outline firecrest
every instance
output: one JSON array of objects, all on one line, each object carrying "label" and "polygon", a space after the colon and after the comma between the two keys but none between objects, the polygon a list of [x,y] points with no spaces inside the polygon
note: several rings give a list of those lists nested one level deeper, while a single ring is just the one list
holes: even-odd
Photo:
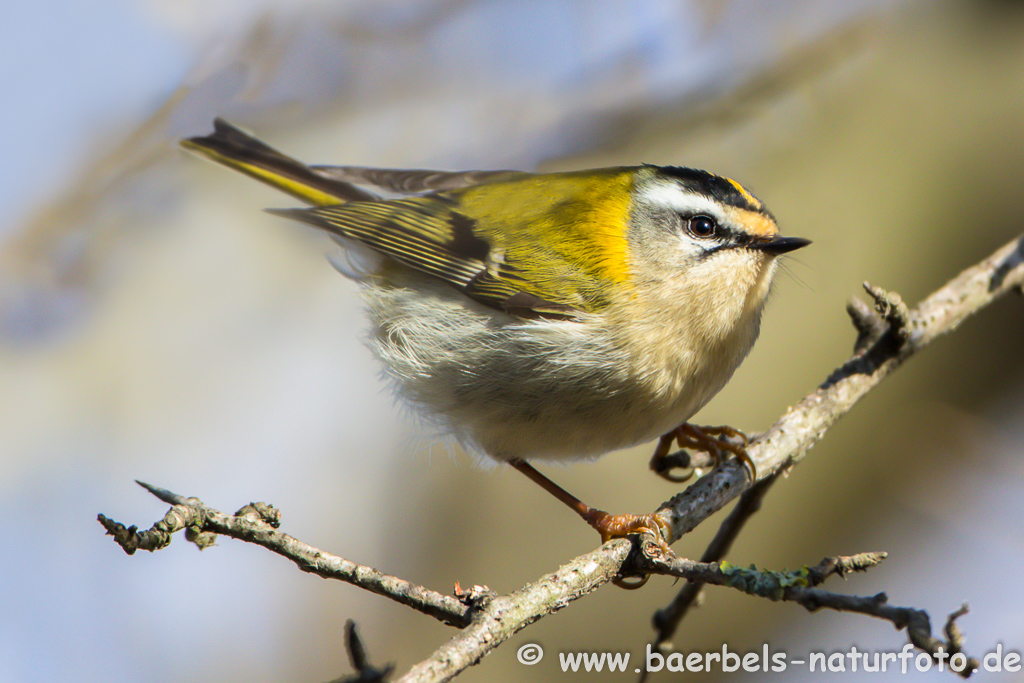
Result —
[{"label": "firecrest", "polygon": [[[212,135],[183,140],[183,146],[289,193],[314,208],[271,211],[319,227],[344,244],[376,257],[360,279],[371,322],[370,344],[403,396],[471,450],[513,465],[579,513],[606,538],[664,525],[650,515],[609,515],[583,504],[528,465],[527,460],[567,461],[590,458],[662,436],[661,455],[676,437],[684,444],[712,447],[719,441],[684,423],[721,390],[754,344],[779,256],[809,244],[806,239],[781,237],[772,214],[738,182],[697,169],[646,165],[543,174],[509,171],[448,172],[303,165],[219,119]],[[358,186],[371,186],[401,198],[385,199]]]}]

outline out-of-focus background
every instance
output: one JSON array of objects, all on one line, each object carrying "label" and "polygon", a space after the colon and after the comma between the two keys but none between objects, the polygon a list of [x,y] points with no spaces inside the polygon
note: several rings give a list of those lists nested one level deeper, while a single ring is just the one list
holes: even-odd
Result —
[{"label": "out-of-focus background", "polygon": [[[323,548],[445,592],[457,581],[509,591],[596,545],[597,538],[559,504],[513,471],[477,468],[468,457],[423,429],[392,398],[362,344],[357,287],[329,267],[325,237],[260,212],[293,200],[178,151],[178,138],[207,132],[219,114],[308,162],[410,167],[564,169],[645,162],[703,167],[740,179],[767,201],[787,233],[814,240],[781,273],[757,348],[730,384],[697,418],[758,431],[820,382],[851,350],[854,335],[843,308],[865,279],[917,300],[1024,229],[1024,12],[1018,2],[792,0],[788,2],[503,2],[495,1],[199,2],[192,0],[39,1],[7,7],[0,37],[4,169],[0,197],[0,506],[6,539],[0,561],[0,681],[320,681],[350,671],[341,636],[346,618],[357,620],[373,662],[406,669],[451,635],[448,627],[354,588],[313,578],[260,548],[229,540],[201,554],[179,537],[163,552],[126,557],[95,522],[96,512],[148,527],[167,508],[132,483],[141,478],[230,511],[254,499],[281,507],[284,531]],[[1024,525],[1020,511],[1024,482],[1024,300],[1008,297],[904,367],[845,418],[770,497],[734,549],[731,561],[779,569],[815,563],[825,555],[887,549],[885,565],[830,587],[930,609],[936,627],[965,600],[972,610],[961,622],[971,654],[1024,649]],[[651,616],[678,588],[657,578],[637,593],[608,588],[523,632],[462,677],[468,681],[561,681],[557,652],[644,651]],[[779,651],[897,650],[906,639],[887,624],[856,616],[822,614],[713,589],[675,638],[679,650]],[[677,490],[646,471],[651,445],[547,473],[591,503],[615,511],[650,511]],[[542,644],[549,656],[531,669],[517,663],[515,649],[528,641]],[[675,548],[696,557],[719,522],[715,518]]]}]

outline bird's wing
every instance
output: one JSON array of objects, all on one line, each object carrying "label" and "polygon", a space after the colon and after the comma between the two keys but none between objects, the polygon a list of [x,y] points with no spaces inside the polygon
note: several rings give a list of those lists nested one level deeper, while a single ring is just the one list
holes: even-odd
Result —
[{"label": "bird's wing", "polygon": [[[618,233],[609,242],[600,235],[622,229],[628,188],[613,192],[610,183],[628,183],[628,170],[609,169],[603,174],[586,172],[586,181],[568,174],[539,175],[514,171],[476,171],[457,173],[438,171],[309,166],[283,154],[219,118],[211,135],[186,139],[181,145],[310,203],[316,208],[271,211],[314,225],[336,235],[355,240],[407,266],[446,281],[480,303],[525,318],[563,318],[600,309],[607,303],[602,287],[611,273],[621,277],[624,236]],[[392,192],[419,195],[386,201],[354,184],[373,185]],[[606,195],[621,197],[618,203],[606,201]],[[579,195],[587,197],[569,203],[565,198]],[[610,213],[606,209],[612,204],[619,207]]]},{"label": "bird's wing", "polygon": [[[538,283],[526,276],[523,261],[513,257],[471,218],[455,209],[455,201],[441,194],[377,202],[352,202],[340,205],[301,209],[270,210],[275,214],[305,222],[330,232],[359,242],[414,269],[446,281],[480,303],[525,318],[565,318],[587,308],[569,280],[551,277],[547,283]],[[569,264],[564,264],[565,273],[572,273]]]}]

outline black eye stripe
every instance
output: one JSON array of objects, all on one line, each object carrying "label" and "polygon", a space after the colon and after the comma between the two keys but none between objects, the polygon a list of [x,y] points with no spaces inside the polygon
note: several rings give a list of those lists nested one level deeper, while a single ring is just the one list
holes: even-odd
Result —
[{"label": "black eye stripe", "polygon": [[700,257],[702,259],[706,258],[720,251],[729,250],[747,247],[756,242],[757,238],[745,233],[735,231],[719,226],[719,231],[714,242],[703,247],[703,251]]},{"label": "black eye stripe", "polygon": [[[756,241],[753,236],[741,230],[736,230],[719,222],[715,217],[706,213],[694,212],[678,213],[682,229],[687,235],[696,240],[703,251],[702,258],[725,249],[743,248]],[[709,226],[714,226],[711,231],[706,230]],[[709,224],[702,223],[709,220]]]}]

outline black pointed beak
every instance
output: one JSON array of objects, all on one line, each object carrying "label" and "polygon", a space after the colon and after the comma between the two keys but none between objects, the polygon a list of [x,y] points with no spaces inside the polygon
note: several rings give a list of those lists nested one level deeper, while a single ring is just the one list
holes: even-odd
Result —
[{"label": "black pointed beak", "polygon": [[811,244],[810,240],[802,238],[774,236],[753,242],[750,246],[755,249],[774,255],[779,255],[787,253]]}]

